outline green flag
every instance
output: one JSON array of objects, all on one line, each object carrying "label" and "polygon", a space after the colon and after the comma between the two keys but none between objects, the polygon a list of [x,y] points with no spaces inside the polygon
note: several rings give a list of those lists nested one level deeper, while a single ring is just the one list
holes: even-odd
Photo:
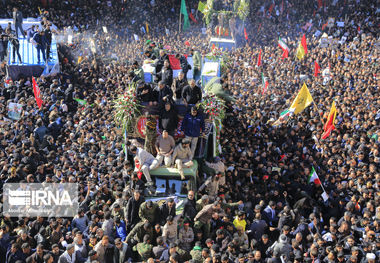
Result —
[{"label": "green flag", "polygon": [[190,27],[188,14],[187,12],[185,0],[181,0],[181,5],[180,12],[183,16],[183,30],[185,30],[189,28]]},{"label": "green flag", "polygon": [[205,8],[205,2],[204,4],[201,0],[200,2],[199,0],[198,9],[202,14]]},{"label": "green flag", "polygon": [[78,104],[82,105],[86,105],[87,103],[87,101],[81,99],[75,98],[73,99],[78,102]]}]

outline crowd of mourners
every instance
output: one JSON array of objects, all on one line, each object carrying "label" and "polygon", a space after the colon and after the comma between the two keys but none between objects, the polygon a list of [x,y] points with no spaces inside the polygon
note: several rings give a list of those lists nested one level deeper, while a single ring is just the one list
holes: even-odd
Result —
[{"label": "crowd of mourners", "polygon": [[[295,262],[334,263],[374,263],[380,260],[379,125],[380,120],[379,71],[379,10],[375,0],[332,0],[310,1],[296,0],[250,1],[250,12],[245,25],[246,32],[237,37],[238,47],[228,53],[231,65],[222,73],[221,82],[223,91],[236,99],[227,105],[227,111],[220,137],[222,154],[201,167],[197,191],[189,190],[181,212],[176,209],[176,200],[170,198],[160,203],[148,200],[145,189],[153,185],[149,171],[161,165],[176,165],[183,177],[183,167],[191,166],[199,136],[204,132],[204,115],[192,106],[203,99],[199,84],[181,73],[175,79],[166,55],[175,54],[180,60],[183,73],[192,70],[197,80],[205,54],[210,51],[208,43],[211,35],[202,33],[201,13],[193,11],[198,23],[193,22],[189,30],[178,33],[179,1],[93,1],[89,0],[45,1],[13,1],[1,0],[0,17],[10,18],[15,6],[27,17],[42,16],[63,31],[75,32],[73,43],[59,43],[61,74],[36,79],[42,94],[43,106],[39,110],[34,97],[31,78],[21,77],[18,81],[6,78],[5,61],[0,68],[0,185],[17,182],[79,183],[80,208],[75,218],[43,217],[10,217],[3,213],[0,219],[0,263],[57,263],[192,262],[233,263]],[[159,126],[162,135],[144,146],[129,144],[125,150],[123,134],[114,119],[113,101],[134,82],[136,87],[136,98],[143,103],[160,107]],[[279,125],[273,125],[281,112],[288,108],[305,81],[314,101],[308,108]],[[175,108],[180,104],[188,108],[182,127],[187,137],[181,141],[172,139],[178,128]],[[333,100],[337,109],[335,128],[327,139],[320,139]],[[156,73],[153,83],[145,83],[141,65],[146,57],[155,60]],[[11,102],[23,104],[23,111],[20,120],[9,120],[7,105]],[[303,60],[295,59],[295,51],[303,33],[307,39],[308,52]],[[282,59],[283,52],[277,45],[280,36],[290,48],[289,58]],[[323,186],[308,182],[308,177],[314,167]],[[186,63],[185,54],[191,54],[196,60],[191,70]],[[87,42],[89,37],[95,41],[96,52],[89,52]],[[261,75],[267,77],[269,87],[263,94]],[[198,7],[198,1],[187,1],[188,12]],[[315,61],[326,74],[314,76]],[[320,40],[323,32],[332,37],[325,43]],[[221,5],[229,9],[232,1],[224,0]],[[334,24],[326,24],[330,17],[335,19]],[[261,53],[261,66],[256,65]],[[137,164],[144,176],[137,172]]]}]

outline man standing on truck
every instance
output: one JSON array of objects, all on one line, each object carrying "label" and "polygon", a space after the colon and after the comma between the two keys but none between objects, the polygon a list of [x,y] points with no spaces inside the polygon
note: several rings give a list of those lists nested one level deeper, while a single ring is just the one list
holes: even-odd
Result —
[{"label": "man standing on truck", "polygon": [[192,154],[190,159],[193,159],[197,145],[198,139],[203,131],[205,130],[205,125],[204,118],[202,114],[197,112],[199,111],[197,109],[194,105],[191,109],[191,113],[187,113],[183,120],[181,129],[184,131],[187,140],[191,141],[191,154]]}]

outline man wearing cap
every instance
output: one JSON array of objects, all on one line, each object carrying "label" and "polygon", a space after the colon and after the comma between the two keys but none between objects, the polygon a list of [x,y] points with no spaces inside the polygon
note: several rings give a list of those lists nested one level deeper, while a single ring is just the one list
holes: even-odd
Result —
[{"label": "man wearing cap", "polygon": [[190,226],[190,224],[189,220],[185,219],[184,222],[183,227],[180,229],[179,234],[179,241],[180,247],[186,251],[190,251],[192,249],[192,245],[194,240],[194,234],[193,230]]},{"label": "man wearing cap", "polygon": [[202,242],[199,241],[195,242],[195,246],[193,248],[190,252],[190,254],[192,258],[193,261],[197,263],[203,263],[202,256],[202,248],[201,243]]},{"label": "man wearing cap", "polygon": [[278,240],[277,244],[274,245],[274,250],[272,251],[279,253],[279,255],[284,255],[287,257],[285,258],[290,258],[290,254],[292,250],[292,248],[290,244],[288,242],[288,238],[283,234],[281,234]]},{"label": "man wearing cap", "polygon": [[197,145],[198,139],[200,137],[201,133],[205,131],[205,126],[204,117],[202,113],[198,113],[197,109],[194,105],[191,109],[191,112],[186,114],[182,122],[181,129],[185,134],[186,138],[191,141],[191,155],[191,160],[194,156]]},{"label": "man wearing cap", "polygon": [[178,169],[181,176],[181,180],[185,180],[186,179],[184,173],[183,166],[187,167],[191,167],[193,164],[192,159],[192,155],[193,157],[190,147],[190,141],[187,139],[185,139],[175,147],[172,158],[172,162],[175,164]]}]

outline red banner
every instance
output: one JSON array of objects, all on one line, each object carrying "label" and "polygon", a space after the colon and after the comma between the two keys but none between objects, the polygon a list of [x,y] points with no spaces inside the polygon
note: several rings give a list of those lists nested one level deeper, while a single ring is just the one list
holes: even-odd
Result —
[{"label": "red banner", "polygon": [[41,98],[40,90],[36,82],[34,77],[32,77],[33,87],[33,89],[36,101],[37,104],[39,109],[41,109],[43,102]]}]

